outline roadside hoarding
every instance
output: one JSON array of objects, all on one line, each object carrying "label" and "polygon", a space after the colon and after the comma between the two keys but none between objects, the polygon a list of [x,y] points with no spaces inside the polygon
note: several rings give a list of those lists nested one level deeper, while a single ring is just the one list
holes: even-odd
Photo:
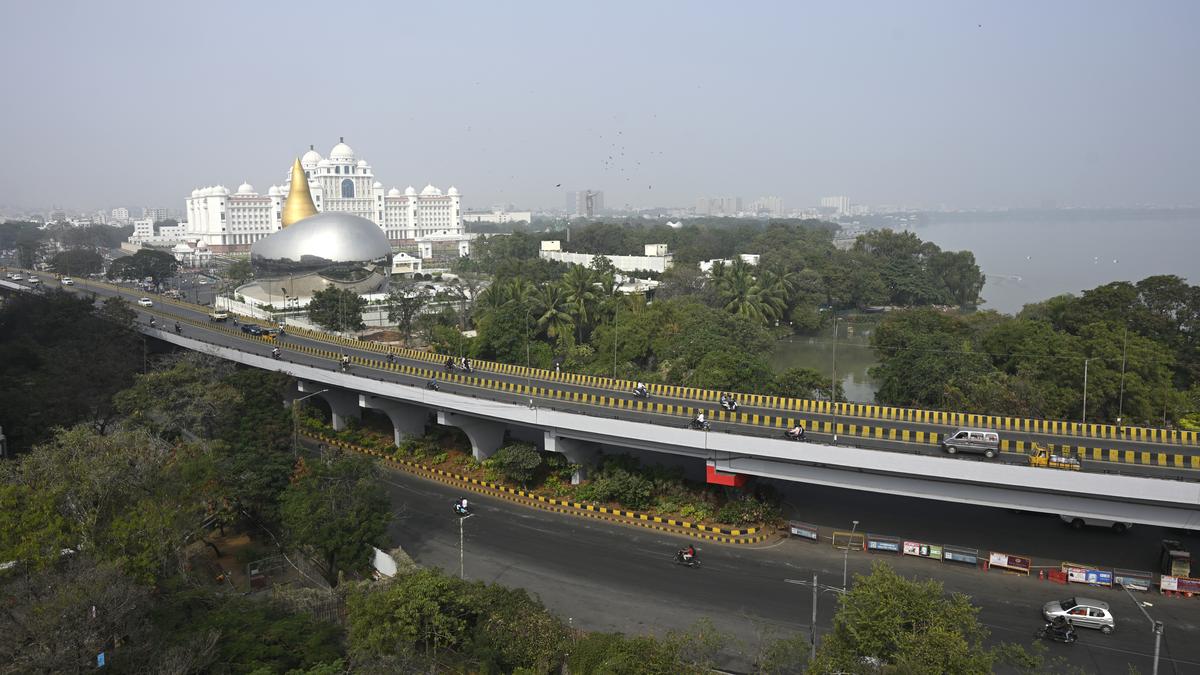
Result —
[{"label": "roadside hoarding", "polygon": [[1114,569],[1113,574],[1113,583],[1124,587],[1130,590],[1145,591],[1149,590],[1154,584],[1154,574],[1146,571],[1141,571],[1118,569]]},{"label": "roadside hoarding", "polygon": [[818,528],[814,525],[797,521],[789,521],[789,533],[791,537],[796,537],[812,541],[817,541],[819,536]]},{"label": "roadside hoarding", "polygon": [[836,531],[832,533],[832,543],[834,548],[839,549],[864,550],[866,549],[865,533],[858,532]]},{"label": "roadside hoarding", "polygon": [[897,554],[901,553],[902,547],[902,543],[899,539],[871,534],[866,535],[867,549],[874,552],[883,552]]},{"label": "roadside hoarding", "polygon": [[979,551],[976,549],[947,545],[943,547],[943,560],[971,565],[977,565],[979,560]]},{"label": "roadside hoarding", "polygon": [[1113,572],[1099,569],[1095,566],[1066,562],[1061,563],[1062,571],[1066,573],[1068,581],[1072,583],[1082,583],[1091,585],[1112,587],[1113,581]]},{"label": "roadside hoarding", "polygon": [[1176,592],[1190,594],[1195,594],[1200,593],[1200,579],[1177,577],[1165,575],[1160,577],[1160,592]]},{"label": "roadside hoarding", "polygon": [[941,560],[943,552],[942,546],[912,541],[904,541],[902,545],[902,551],[904,555]]},{"label": "roadside hoarding", "polygon": [[1015,555],[999,552],[989,552],[988,562],[991,567],[1000,568],[1004,570],[1029,575],[1031,567],[1031,561],[1029,557]]}]

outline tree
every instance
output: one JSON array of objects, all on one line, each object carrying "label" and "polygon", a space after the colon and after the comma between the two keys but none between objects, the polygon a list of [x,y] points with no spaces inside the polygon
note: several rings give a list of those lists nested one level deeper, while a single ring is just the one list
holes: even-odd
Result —
[{"label": "tree", "polygon": [[561,280],[565,296],[576,324],[577,336],[577,342],[582,343],[583,339],[583,328],[589,321],[591,309],[597,297],[594,286],[596,281],[594,272],[586,267],[576,265],[571,267]]},{"label": "tree", "polygon": [[548,338],[561,342],[565,339],[569,339],[575,324],[574,320],[569,311],[567,300],[562,285],[552,284],[538,288],[532,301],[532,306],[537,328],[545,333]]},{"label": "tree", "polygon": [[80,249],[72,249],[56,254],[50,262],[57,273],[65,275],[82,276],[100,272],[103,266],[103,257],[98,253],[92,250]]},{"label": "tree", "polygon": [[[792,398],[829,400],[832,379],[824,374],[810,368],[791,368],[783,372],[775,375],[770,394],[777,396]],[[845,400],[844,392],[840,383],[837,383],[837,400]]]},{"label": "tree", "polygon": [[370,566],[371,546],[381,546],[391,516],[388,501],[376,480],[376,470],[371,460],[359,456],[329,454],[307,465],[309,470],[299,472],[285,491],[281,500],[282,521],[289,539],[294,544],[312,551],[322,563],[324,576],[331,586],[337,586],[341,571],[358,572]]},{"label": "tree", "polygon": [[365,325],[362,320],[362,314],[366,307],[366,300],[351,290],[341,289],[332,286],[314,293],[307,307],[308,315],[311,320],[330,331],[352,331],[361,330]]},{"label": "tree", "polygon": [[388,320],[394,322],[407,343],[411,338],[415,319],[428,302],[428,298],[423,287],[411,283],[400,287],[391,289],[388,300]]},{"label": "tree", "polygon": [[224,276],[230,286],[236,288],[246,283],[253,275],[253,270],[249,260],[241,257],[230,262],[229,266],[226,268]]},{"label": "tree", "polygon": [[983,646],[988,632],[978,621],[978,608],[972,606],[965,595],[945,596],[940,581],[919,582],[902,578],[883,562],[876,562],[869,576],[855,575],[854,585],[840,600],[840,607],[834,619],[832,632],[822,640],[809,672],[862,672],[864,660],[876,659],[899,672],[978,673],[982,675],[992,673],[993,654]]},{"label": "tree", "polygon": [[180,266],[173,256],[164,252],[147,249],[141,249],[132,255],[118,258],[111,263],[107,275],[109,279],[136,279],[151,278],[154,284],[159,284],[173,277]]},{"label": "tree", "polygon": [[533,478],[538,468],[542,466],[542,459],[536,448],[530,444],[520,443],[514,443],[501,448],[491,457],[484,461],[484,465],[497,471],[505,478],[524,486]]},{"label": "tree", "polygon": [[133,385],[117,394],[114,400],[120,412],[126,416],[129,424],[146,428],[153,434],[167,438],[177,438],[182,432],[189,432],[204,438],[211,438],[215,427],[223,417],[235,417],[242,402],[240,391],[219,381],[233,372],[233,365],[223,360],[193,352],[189,352],[167,363],[166,367],[137,376]]}]

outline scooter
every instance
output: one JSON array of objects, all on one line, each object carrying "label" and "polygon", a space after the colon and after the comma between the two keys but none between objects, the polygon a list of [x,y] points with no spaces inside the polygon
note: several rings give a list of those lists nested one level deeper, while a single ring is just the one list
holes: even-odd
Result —
[{"label": "scooter", "polygon": [[346,362],[342,362],[340,365],[340,368],[342,372],[349,372],[350,368],[350,363]]},{"label": "scooter", "polygon": [[271,354],[273,359],[279,360],[280,356],[280,350],[277,348],[273,348]]},{"label": "scooter", "polygon": [[699,550],[697,548],[697,553],[689,559],[685,559],[683,550],[676,551],[673,558],[673,562],[677,564],[687,566],[693,568],[700,568],[701,564],[698,556]]},{"label": "scooter", "polygon": [[721,401],[721,407],[726,411],[732,412],[736,412],[738,408],[738,404],[736,400],[729,398]]},{"label": "scooter", "polygon": [[647,399],[649,398],[649,394],[648,390],[635,389],[633,391],[633,396],[636,398]]},{"label": "scooter", "polygon": [[687,424],[685,428],[696,430],[701,430],[706,432],[711,431],[711,426],[708,421],[700,422],[692,418]]},{"label": "scooter", "polygon": [[792,434],[790,431],[784,432],[784,437],[789,440],[798,441],[806,441],[806,430],[802,427],[800,430],[799,434]]},{"label": "scooter", "polygon": [[464,358],[461,365],[462,370],[468,374],[473,372],[473,366]]},{"label": "scooter", "polygon": [[459,502],[455,502],[453,506],[454,512],[461,517],[466,517],[472,515],[472,508],[468,506],[469,507],[464,508]]},{"label": "scooter", "polygon": [[1061,632],[1055,629],[1052,624],[1048,623],[1035,633],[1035,637],[1068,644],[1076,642],[1077,636],[1073,627],[1068,625],[1065,631]]},{"label": "scooter", "polygon": [[182,334],[182,328],[180,324],[176,323],[174,327],[174,332],[177,334]]},{"label": "scooter", "polygon": [[426,388],[435,391],[440,391],[440,386],[436,380],[432,379],[426,383]]},{"label": "scooter", "polygon": [[444,364],[444,370],[447,372],[451,372],[455,370],[455,363],[451,360],[447,360]]}]

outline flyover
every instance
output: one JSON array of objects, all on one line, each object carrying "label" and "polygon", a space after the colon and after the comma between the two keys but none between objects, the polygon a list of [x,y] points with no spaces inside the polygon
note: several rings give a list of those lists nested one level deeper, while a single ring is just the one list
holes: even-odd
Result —
[{"label": "flyover", "polygon": [[[562,395],[564,388],[534,385],[531,378],[445,374],[432,363],[433,355],[407,363],[383,363],[378,348],[357,349],[352,373],[337,372],[334,359],[353,344],[333,344],[292,334],[287,337],[288,361],[270,358],[270,343],[203,320],[200,307],[165,302],[168,318],[177,318],[187,326],[184,336],[138,323],[139,331],[167,342],[254,367],[283,371],[301,380],[304,391],[321,391],[333,411],[335,423],[368,407],[382,410],[393,422],[397,436],[418,432],[432,412],[440,423],[463,428],[481,459],[500,447],[506,433],[537,438],[545,449],[565,454],[571,462],[586,466],[602,447],[630,448],[705,461],[714,482],[734,482],[738,477],[758,476],[939,500],[1194,529],[1200,529],[1200,482],[1172,479],[1188,475],[1164,471],[1154,476],[1123,473],[1073,472],[941,456],[926,444],[915,444],[893,438],[854,438],[859,447],[783,440],[777,427],[731,423],[707,433],[680,428],[680,422],[693,408],[681,404],[649,405],[613,395],[604,400]],[[101,294],[122,294],[118,288],[88,284],[88,290]],[[431,391],[423,386],[431,378],[438,378],[442,391]]]}]

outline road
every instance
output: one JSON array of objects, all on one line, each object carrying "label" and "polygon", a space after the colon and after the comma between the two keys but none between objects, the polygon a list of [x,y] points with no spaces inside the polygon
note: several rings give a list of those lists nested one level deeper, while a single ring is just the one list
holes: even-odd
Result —
[{"label": "road", "polygon": [[[626,408],[622,409],[550,398],[537,402],[544,407],[673,425],[683,423],[683,417]],[[330,361],[290,351],[286,347],[293,344],[337,350],[357,357],[380,360],[380,352],[307,338],[291,333],[282,344],[286,360],[325,367],[333,367]],[[1142,475],[1195,481],[1197,473],[1191,469],[1084,460],[1082,470]],[[840,443],[864,448],[933,455],[942,453],[938,448],[929,444],[882,438],[868,438],[842,435]],[[270,348],[260,341],[211,330],[206,326],[188,326],[189,335],[216,343],[265,354]],[[562,392],[607,396],[632,402],[632,395],[596,386],[547,380],[531,380],[534,384]],[[159,301],[153,308],[154,313],[165,317],[179,316],[203,323],[206,318],[206,309],[192,305],[177,305]],[[505,401],[527,401],[529,396],[495,391],[490,388],[451,384],[443,387],[448,391]],[[781,434],[781,430],[767,426],[716,421],[714,431],[760,437]],[[1144,444],[1102,439],[1085,439],[1089,443],[1102,443],[1123,447],[1139,447],[1184,454],[1200,451],[1185,446],[1168,444]],[[119,294],[134,301],[142,293],[135,289],[114,289],[110,286],[79,280],[74,289],[94,292],[99,296]],[[414,378],[383,369],[356,366],[355,373],[375,378],[419,384]],[[477,371],[475,375],[492,382],[527,384],[531,379],[514,374]],[[1080,437],[1027,434],[1023,438],[1036,438],[1061,443],[1085,442]],[[712,403],[683,398],[672,399],[656,396],[655,402],[712,407]],[[911,425],[910,430],[931,429],[929,424],[859,420],[878,426]],[[1022,463],[1027,461],[1024,456],[1016,453],[1002,453],[999,462]],[[400,358],[398,363],[430,369],[430,362]],[[831,435],[811,432],[812,439],[828,443]],[[796,413],[789,413],[810,423],[820,417]],[[978,461],[973,457],[964,457],[961,461]],[[148,321],[148,315],[142,315],[142,321]]]},{"label": "road", "polygon": [[[524,588],[540,597],[551,610],[583,629],[635,633],[685,630],[701,617],[707,617],[738,642],[723,652],[723,666],[745,671],[763,636],[808,632],[812,609],[810,589],[785,580],[810,580],[816,572],[822,585],[841,586],[843,554],[828,545],[789,540],[751,547],[702,544],[703,569],[695,570],[672,564],[671,554],[690,540],[660,532],[525,508],[506,501],[473,495],[476,515],[464,522],[466,578]],[[1076,645],[1048,644],[1050,652],[1089,672],[1127,675],[1129,663],[1150,674],[1153,636],[1139,611],[1122,591],[1063,587],[1049,582],[923,560],[851,552],[846,562],[850,575],[867,572],[874,561],[884,559],[906,577],[937,578],[949,592],[966,593],[981,610],[980,620],[991,632],[990,643],[1009,641],[1028,645],[1041,622],[1039,608],[1045,601],[1077,594],[1097,597],[1111,603],[1118,627],[1111,636],[1082,628]],[[440,567],[453,574],[459,571],[459,530],[449,504],[461,494],[452,487],[387,469],[384,480],[397,516],[388,534],[420,564]],[[1166,624],[1160,673],[1200,673],[1200,599],[1165,598],[1149,592],[1138,597],[1154,604],[1147,611]],[[818,631],[828,631],[836,600],[831,592],[818,598]],[[946,534],[960,540],[979,536],[978,527],[969,523]],[[889,504],[890,516],[903,520],[907,515],[902,505]],[[877,515],[872,506],[862,508],[863,519]],[[842,492],[842,501],[857,496]]]}]

